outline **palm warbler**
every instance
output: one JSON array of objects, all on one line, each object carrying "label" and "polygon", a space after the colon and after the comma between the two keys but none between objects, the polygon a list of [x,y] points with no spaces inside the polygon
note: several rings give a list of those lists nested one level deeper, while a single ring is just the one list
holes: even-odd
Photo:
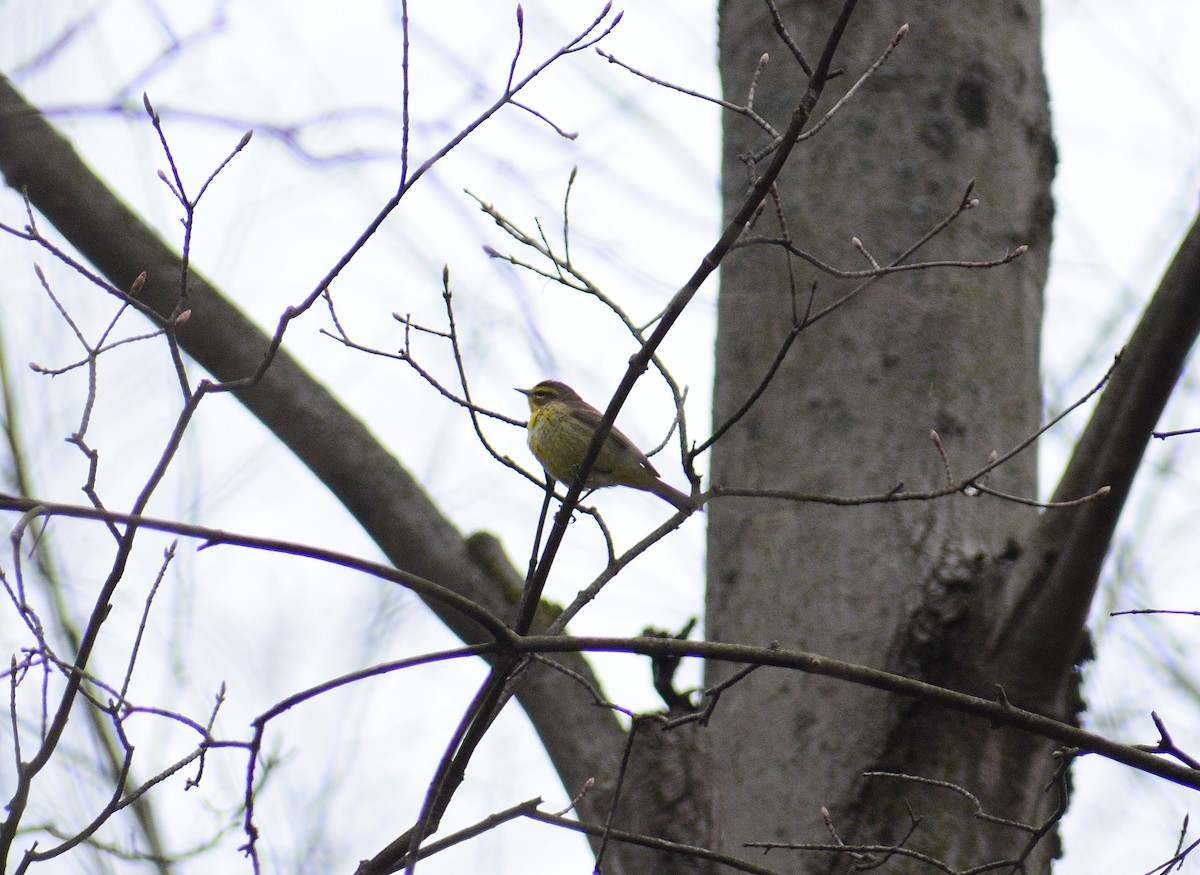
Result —
[{"label": "palm warbler", "polygon": [[[601,412],[583,400],[573,389],[560,381],[546,380],[527,390],[516,389],[527,397],[531,413],[527,427],[529,448],[550,477],[569,487],[574,481],[578,467],[602,418]],[[649,492],[661,497],[683,513],[690,514],[699,507],[695,500],[662,481],[647,456],[616,428],[612,428],[605,440],[584,484],[589,489],[617,485],[622,485]]]}]

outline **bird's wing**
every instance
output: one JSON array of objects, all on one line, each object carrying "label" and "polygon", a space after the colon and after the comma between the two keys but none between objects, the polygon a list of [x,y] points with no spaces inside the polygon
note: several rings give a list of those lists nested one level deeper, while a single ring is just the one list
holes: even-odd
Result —
[{"label": "bird's wing", "polygon": [[[627,436],[614,426],[611,430],[609,438],[615,440],[618,445],[632,453],[645,468],[656,477],[660,476],[648,458]],[[588,426],[590,431],[594,431],[604,417],[598,410],[590,405],[587,405],[586,409],[572,409],[571,414],[581,422]]]}]

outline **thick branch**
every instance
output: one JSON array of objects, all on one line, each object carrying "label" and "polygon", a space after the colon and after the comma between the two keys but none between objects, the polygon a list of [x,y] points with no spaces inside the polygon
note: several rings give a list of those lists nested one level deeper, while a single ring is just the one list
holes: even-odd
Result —
[{"label": "thick branch", "polygon": [[[379,443],[362,424],[282,349],[259,382],[236,393],[238,399],[311,469],[352,514],[398,568],[444,584],[502,617],[512,614],[502,585],[474,562],[461,534],[445,519],[408,472]],[[0,75],[0,169],[10,187],[25,192],[34,206],[118,288],[128,288],[143,270],[148,276],[138,299],[166,319],[178,302],[180,258],[87,168],[70,144]],[[568,788],[577,788],[614,758],[623,743],[623,732],[611,714],[593,707],[571,682],[555,672],[531,671],[518,695]],[[180,346],[219,381],[238,380],[256,372],[270,343],[266,335],[200,275],[189,275],[191,319],[178,332]],[[475,623],[434,603],[429,607],[467,644],[490,640]],[[596,682],[586,662],[577,658],[569,667]]]},{"label": "thick branch", "polygon": [[994,726],[1007,726],[1057,742],[1076,753],[1083,752],[1093,753],[1195,790],[1200,790],[1200,771],[1165,758],[1139,745],[1120,743],[1061,721],[1013,706],[999,690],[997,699],[990,700],[892,673],[800,650],[652,637],[614,638],[524,636],[515,641],[515,650],[528,653],[562,653],[572,651],[636,653],[651,656],[692,657],[756,666],[772,666],[833,678],[903,696],[990,722]]},{"label": "thick branch", "polygon": [[1107,497],[1069,510],[1051,510],[1040,516],[1013,575],[1009,606],[991,643],[991,656],[1006,686],[1034,699],[1029,705],[1052,699],[1058,691],[1037,688],[1040,680],[1064,678],[1079,654],[1081,636],[1113,533],[1154,428],[1174,388],[1200,328],[1200,218],[1189,231],[1128,344],[1053,496],[1054,500],[1086,494],[1107,485],[1111,490]]}]

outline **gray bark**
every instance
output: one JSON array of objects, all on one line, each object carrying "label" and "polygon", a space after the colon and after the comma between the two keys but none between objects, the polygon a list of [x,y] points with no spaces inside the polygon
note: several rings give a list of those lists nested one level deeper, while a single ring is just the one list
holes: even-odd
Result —
[{"label": "gray bark", "polygon": [[[1052,209],[1049,188],[1055,161],[1039,49],[1040,24],[1037,4],[954,6],[913,2],[860,5],[836,62],[847,74],[832,83],[818,115],[868,67],[904,22],[912,29],[889,63],[818,137],[801,145],[779,185],[789,235],[797,246],[847,270],[868,267],[849,241],[857,236],[880,263],[899,254],[953,208],[972,177],[982,203],[924,249],[916,260],[994,258],[1023,243],[1031,250],[1014,264],[990,271],[946,269],[896,274],[802,333],[766,394],[713,450],[712,482],[720,486],[817,492],[843,496],[932,488],[946,482],[945,467],[929,436],[937,430],[955,474],[966,474],[1034,432],[1039,422],[1038,342]],[[724,498],[710,504],[708,626],[711,639],[801,648],[989,695],[991,681],[975,643],[993,620],[988,602],[1033,512],[992,498],[956,498],[847,508],[758,498]],[[755,840],[830,842],[819,812],[825,806],[846,843],[892,843],[910,827],[905,800],[925,819],[909,842],[955,866],[975,865],[1018,854],[1029,837],[1010,828],[982,829],[962,796],[901,781],[862,777],[867,770],[890,770],[956,782],[977,795],[988,813],[1038,823],[1053,800],[1041,790],[1056,768],[1045,743],[834,681],[763,669],[726,694],[712,728],[716,813],[726,851]],[[852,286],[794,261],[795,288],[780,249],[757,245],[736,251],[722,266],[713,420],[721,424],[758,384],[791,327],[794,294],[803,313],[809,286],[817,282],[816,310]],[[785,119],[805,80],[758,3],[723,2],[719,59],[727,101],[744,102],[759,56],[768,50],[772,59],[757,86],[756,111],[771,120]],[[745,193],[747,172],[739,157],[763,146],[763,134],[741,117],[726,117],[723,197],[730,210]],[[825,3],[791,3],[780,10],[799,47],[816,52],[837,10]],[[989,484],[1005,492],[1035,496],[1034,456],[1029,451],[995,472]],[[851,861],[828,854],[774,851],[768,864],[784,872],[836,871]],[[1030,871],[1046,871],[1055,843],[1047,839],[1036,851]],[[777,236],[780,229],[768,207],[754,233]],[[1061,696],[1038,707],[1064,718],[1073,712]],[[730,669],[711,666],[710,682]],[[1065,675],[1051,686],[1068,693]]]}]

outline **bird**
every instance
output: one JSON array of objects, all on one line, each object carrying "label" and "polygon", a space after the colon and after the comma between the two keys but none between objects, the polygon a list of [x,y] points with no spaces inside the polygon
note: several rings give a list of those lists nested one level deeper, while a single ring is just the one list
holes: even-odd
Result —
[{"label": "bird", "polygon": [[[602,418],[600,411],[582,399],[578,393],[565,383],[554,380],[544,380],[530,389],[516,389],[528,399],[531,414],[527,426],[529,448],[549,477],[569,487],[573,484],[579,465]],[[655,494],[686,515],[699,508],[699,502],[664,482],[645,454],[627,437],[615,427],[608,433],[584,484],[589,490],[619,484]]]}]

